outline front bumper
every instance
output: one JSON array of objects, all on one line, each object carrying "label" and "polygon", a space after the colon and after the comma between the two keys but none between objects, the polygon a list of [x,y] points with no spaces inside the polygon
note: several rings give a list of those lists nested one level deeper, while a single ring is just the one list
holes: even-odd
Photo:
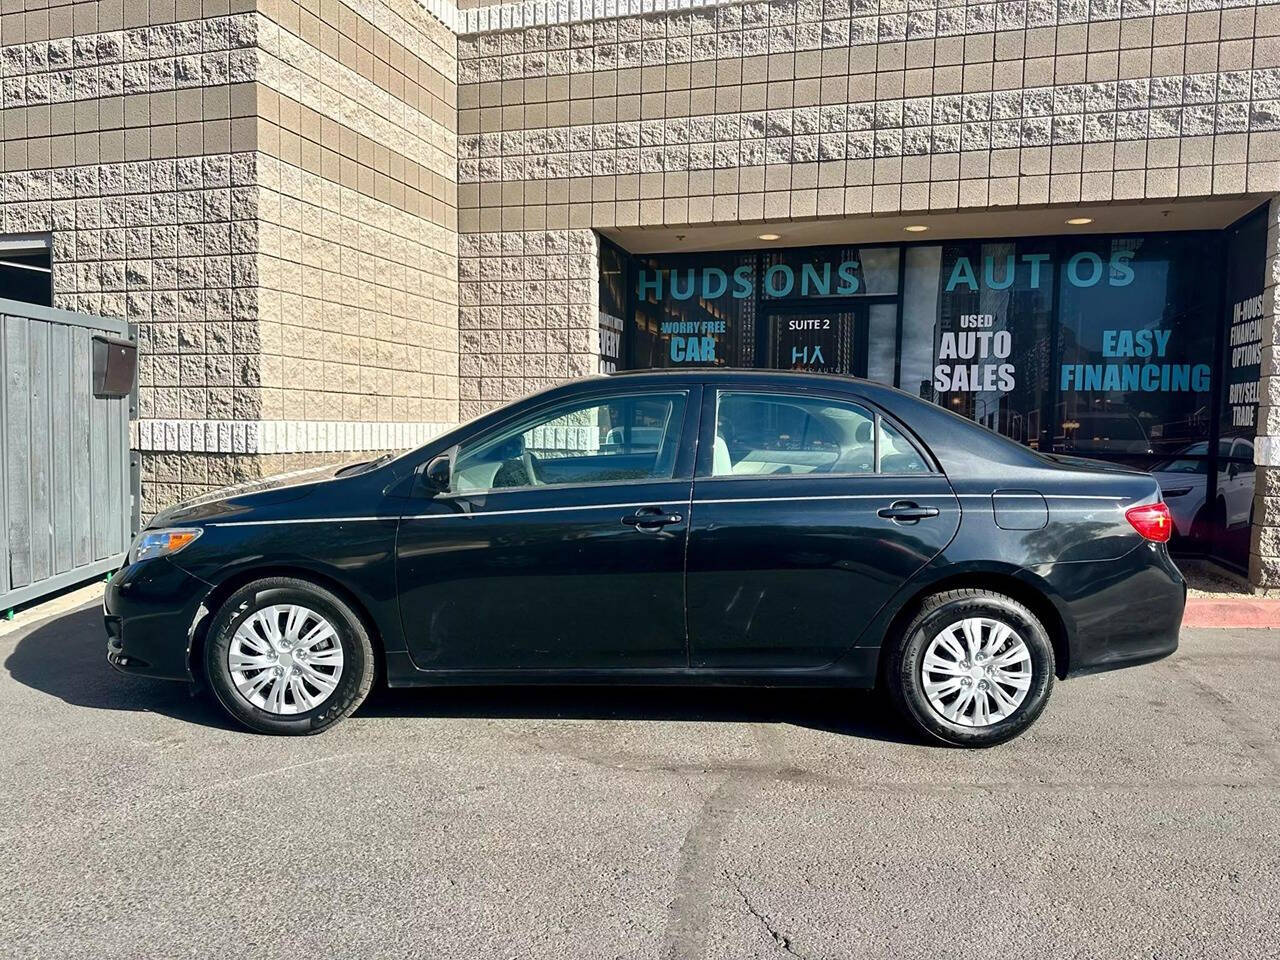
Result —
[{"label": "front bumper", "polygon": [[162,557],[122,567],[107,585],[103,600],[108,662],[120,672],[166,679],[194,680],[189,660],[190,632],[201,604],[213,587],[179,568],[167,558]]}]

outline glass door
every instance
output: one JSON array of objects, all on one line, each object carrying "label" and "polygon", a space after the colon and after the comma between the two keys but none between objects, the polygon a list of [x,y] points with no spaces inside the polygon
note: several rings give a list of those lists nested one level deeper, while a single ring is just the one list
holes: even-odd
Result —
[{"label": "glass door", "polygon": [[859,306],[825,309],[818,307],[789,308],[769,307],[765,325],[767,336],[767,366],[776,369],[843,374],[866,375],[866,331],[865,310]]}]

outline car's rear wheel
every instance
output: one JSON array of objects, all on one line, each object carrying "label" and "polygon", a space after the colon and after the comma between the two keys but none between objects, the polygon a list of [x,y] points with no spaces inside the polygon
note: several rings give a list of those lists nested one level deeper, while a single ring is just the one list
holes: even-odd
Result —
[{"label": "car's rear wheel", "polygon": [[321,732],[353,712],[367,696],[375,673],[374,653],[367,630],[348,604],[329,590],[299,578],[268,578],[249,583],[234,592],[214,615],[205,647],[205,671],[218,702],[235,720],[256,731],[275,734],[311,734]]},{"label": "car's rear wheel", "polygon": [[1053,647],[1043,624],[1026,606],[1000,593],[978,589],[957,589],[928,596],[899,637],[892,637],[884,680],[897,708],[922,732],[952,745],[974,747],[990,746],[1007,741],[1024,732],[1043,711],[1052,689],[1055,670]]}]

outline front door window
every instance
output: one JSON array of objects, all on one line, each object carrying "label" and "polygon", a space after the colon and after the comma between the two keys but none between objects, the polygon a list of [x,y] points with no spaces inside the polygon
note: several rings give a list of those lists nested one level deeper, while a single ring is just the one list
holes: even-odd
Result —
[{"label": "front door window", "polygon": [[674,470],[680,430],[687,400],[684,393],[623,395],[559,406],[461,447],[451,481],[455,493],[561,484],[577,484],[670,479]]}]

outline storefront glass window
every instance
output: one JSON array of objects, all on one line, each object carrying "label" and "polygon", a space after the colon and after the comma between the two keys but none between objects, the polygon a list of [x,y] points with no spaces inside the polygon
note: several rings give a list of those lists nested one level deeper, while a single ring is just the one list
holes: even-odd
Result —
[{"label": "storefront glass window", "polygon": [[786,248],[764,251],[760,292],[764,300],[783,300],[795,298],[807,300],[837,297],[893,296],[897,293],[899,249],[895,247],[883,248],[831,247],[827,248]]},{"label": "storefront glass window", "polygon": [[1150,466],[1148,455],[1173,455],[1207,435],[1211,414],[1211,366],[1216,330],[1206,319],[1216,314],[1219,289],[1214,257],[1201,236],[1172,235],[1096,238],[1062,244],[1057,270],[1060,288],[1058,385],[1059,407],[1055,422],[1054,449],[1089,455],[1105,454],[1133,459],[1135,465]]},{"label": "storefront glass window", "polygon": [[913,395],[930,400],[934,399],[933,376],[935,349],[935,331],[941,287],[940,283],[942,246],[912,246],[905,251],[906,258],[903,295],[903,316],[898,386]]},{"label": "storefront glass window", "polygon": [[736,254],[706,254],[638,258],[635,268],[633,350],[632,366],[644,368],[727,366],[749,367],[755,364],[756,258],[752,253]]},{"label": "storefront glass window", "polygon": [[1209,554],[1241,568],[1246,563],[1253,492],[1253,444],[1257,403],[1267,219],[1263,208],[1225,231],[1023,238],[869,247],[771,248],[754,251],[633,258],[631,270],[635,322],[629,330],[633,367],[741,366],[851,374],[898,386],[1036,449],[1115,461],[1150,470],[1161,483],[1176,524],[1175,546]]},{"label": "storefront glass window", "polygon": [[627,261],[625,254],[613,244],[602,243],[600,253],[599,333],[600,371],[606,373],[617,371],[622,361],[622,349],[626,315]]},{"label": "storefront glass window", "polygon": [[868,329],[866,349],[866,378],[890,385],[895,385],[895,363],[897,351],[897,303],[875,303],[868,306]]},{"label": "storefront glass window", "polygon": [[1211,557],[1241,569],[1247,569],[1255,487],[1254,445],[1261,366],[1262,326],[1268,222],[1265,206],[1227,231],[1221,367],[1222,372],[1219,406],[1220,441],[1213,498],[1201,497],[1197,508],[1205,516],[1200,528],[1210,533],[1207,548]]},{"label": "storefront glass window", "polygon": [[999,432],[1033,446],[1039,446],[1041,413],[1048,387],[1048,335],[1053,293],[1053,278],[1043,267],[1051,257],[1044,241],[1024,241],[1016,243],[985,243],[943,248],[943,291],[940,299],[938,348],[933,380],[940,402]]}]

